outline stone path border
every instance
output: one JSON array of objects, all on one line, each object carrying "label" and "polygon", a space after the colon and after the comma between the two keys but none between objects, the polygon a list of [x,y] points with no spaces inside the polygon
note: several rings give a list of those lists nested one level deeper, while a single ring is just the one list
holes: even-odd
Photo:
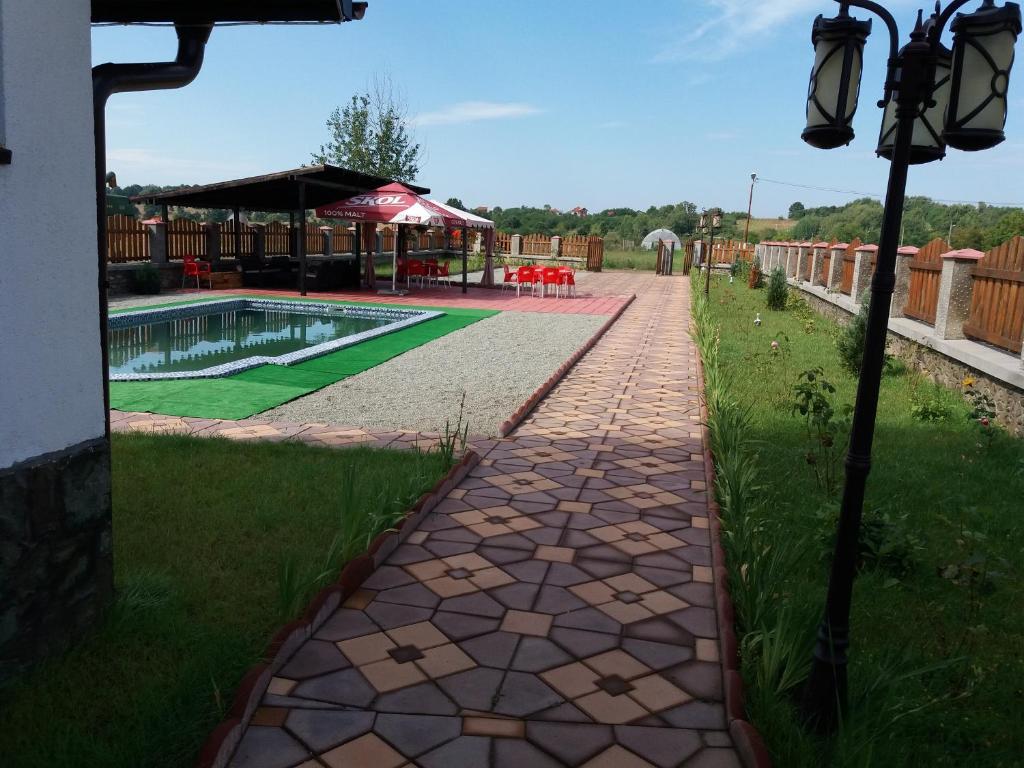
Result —
[{"label": "stone path border", "polygon": [[[256,417],[239,421],[171,416],[158,414],[110,410],[111,431],[162,434],[177,434],[195,437],[216,437],[235,440],[254,440],[274,442],[299,442],[320,447],[337,448],[359,446],[374,448],[436,450],[441,435],[435,432],[395,431],[375,431],[357,427],[319,423],[300,423],[262,420]],[[486,451],[495,442],[483,436],[470,436],[469,443]]]}]

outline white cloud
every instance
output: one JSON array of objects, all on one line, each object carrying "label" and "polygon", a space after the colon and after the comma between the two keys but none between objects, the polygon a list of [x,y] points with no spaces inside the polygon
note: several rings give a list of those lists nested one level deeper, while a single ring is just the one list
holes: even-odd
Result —
[{"label": "white cloud", "polygon": [[112,148],[107,153],[108,169],[118,172],[119,181],[124,184],[136,181],[140,183],[177,183],[180,179],[185,183],[203,183],[207,179],[246,177],[255,173],[251,163],[243,159],[236,162],[228,162],[186,158],[169,154],[165,151],[146,148]]},{"label": "white cloud", "polygon": [[769,32],[796,16],[806,16],[809,22],[819,12],[828,13],[831,9],[821,0],[775,0],[753,3],[748,0],[704,0],[704,4],[712,9],[712,15],[694,26],[687,32],[667,45],[655,58],[660,61],[671,61],[699,59],[712,61],[724,59],[756,38]]},{"label": "white cloud", "polygon": [[532,105],[524,103],[506,102],[471,101],[454,104],[436,111],[421,113],[412,118],[412,123],[417,126],[446,125],[460,124],[480,121],[523,117],[540,113],[540,109]]}]

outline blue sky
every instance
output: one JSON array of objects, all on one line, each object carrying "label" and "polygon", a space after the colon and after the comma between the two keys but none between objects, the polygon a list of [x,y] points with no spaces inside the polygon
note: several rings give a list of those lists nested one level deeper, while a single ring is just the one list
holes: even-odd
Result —
[{"label": "blue sky", "polygon": [[[642,0],[553,0],[527,3],[490,0],[371,0],[365,20],[340,26],[248,26],[215,28],[200,78],[182,90],[114,95],[108,106],[108,163],[122,183],[203,183],[285,169],[305,163],[326,138],[325,120],[332,109],[369,85],[375,74],[387,74],[404,96],[426,155],[418,179],[442,199],[455,195],[470,205],[535,205],[643,208],[686,200],[733,210],[745,209],[751,171],[765,179],[882,195],[889,164],[875,157],[886,38],[878,21],[868,44],[856,139],[850,147],[823,153],[800,141],[811,59],[810,28],[816,14],[835,15],[834,0]],[[908,192],[955,200],[1024,203],[1016,179],[1024,168],[1024,83],[1011,88],[1007,142],[992,151],[972,155],[951,151],[943,162],[912,169]],[[94,28],[93,62],[158,60],[174,56],[175,38],[170,28]],[[765,181],[755,192],[754,216],[781,216],[796,199],[808,205],[841,204],[857,195],[792,188]],[[888,3],[908,26],[919,3],[894,0]]]}]

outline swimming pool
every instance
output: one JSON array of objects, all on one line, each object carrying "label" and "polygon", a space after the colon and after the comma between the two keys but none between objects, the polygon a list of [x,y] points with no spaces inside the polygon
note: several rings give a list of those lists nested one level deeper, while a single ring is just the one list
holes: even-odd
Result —
[{"label": "swimming pool", "polygon": [[233,299],[174,307],[128,312],[110,316],[108,324],[110,380],[115,381],[134,381],[222,377],[265,364],[291,365],[438,317],[444,313],[432,311],[259,299]]}]

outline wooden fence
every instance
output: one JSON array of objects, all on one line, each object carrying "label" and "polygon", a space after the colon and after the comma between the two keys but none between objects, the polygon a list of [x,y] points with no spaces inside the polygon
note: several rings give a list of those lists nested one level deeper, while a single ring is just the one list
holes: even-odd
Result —
[{"label": "wooden fence", "polygon": [[[151,257],[150,227],[133,217],[118,214],[108,217],[108,259],[110,263],[148,262]],[[169,260],[179,260],[185,255],[208,257],[208,233],[203,223],[185,219],[172,219],[167,225],[167,247]],[[598,271],[603,263],[604,239],[596,236],[574,235],[561,238],[559,256],[584,260],[591,270]],[[288,224],[274,221],[263,224],[265,256],[289,255],[292,251],[292,231]],[[551,257],[552,237],[539,234],[522,236],[522,257]],[[236,239],[233,219],[220,224],[220,256],[223,260],[236,258]],[[348,224],[338,224],[332,227],[333,251],[337,253],[351,253],[354,245],[354,233],[348,229]],[[323,254],[326,234],[317,223],[306,223],[306,250],[308,254]],[[420,250],[442,250],[445,244],[445,233],[440,230],[417,232],[416,247]],[[244,223],[239,234],[241,255],[253,254],[255,246],[255,227]],[[499,232],[495,236],[495,250],[507,257],[512,251],[512,234]],[[381,234],[383,253],[394,251],[395,232],[386,228]],[[462,248],[462,230],[455,230],[449,234],[449,247],[456,252]],[[470,231],[470,248],[475,241],[476,231]]]},{"label": "wooden fence", "polygon": [[840,287],[840,292],[848,296],[852,294],[852,287],[854,274],[856,249],[860,247],[862,243],[859,239],[855,238],[848,246],[843,255],[843,265]]},{"label": "wooden fence", "polygon": [[1024,238],[1019,236],[986,253],[972,271],[972,298],[969,318],[963,327],[964,334],[968,337],[994,345],[1017,354],[1021,353],[1024,333]]},{"label": "wooden fence", "polygon": [[754,257],[754,245],[733,240],[717,241],[713,245],[711,263],[715,264],[734,263],[738,260],[752,261]]},{"label": "wooden fence", "polygon": [[144,261],[149,261],[150,257],[149,234],[147,226],[134,217],[118,214],[107,217],[107,244],[108,260],[112,263],[122,263]]},{"label": "wooden fence", "polygon": [[912,258],[909,264],[909,295],[903,311],[905,316],[931,325],[935,325],[942,265],[941,255],[950,250],[948,244],[940,238],[936,238],[920,249],[917,255]]},{"label": "wooden fence", "polygon": [[831,249],[825,248],[824,251],[820,272],[818,278],[818,282],[822,285],[828,285],[828,280],[829,272],[831,265]]}]

